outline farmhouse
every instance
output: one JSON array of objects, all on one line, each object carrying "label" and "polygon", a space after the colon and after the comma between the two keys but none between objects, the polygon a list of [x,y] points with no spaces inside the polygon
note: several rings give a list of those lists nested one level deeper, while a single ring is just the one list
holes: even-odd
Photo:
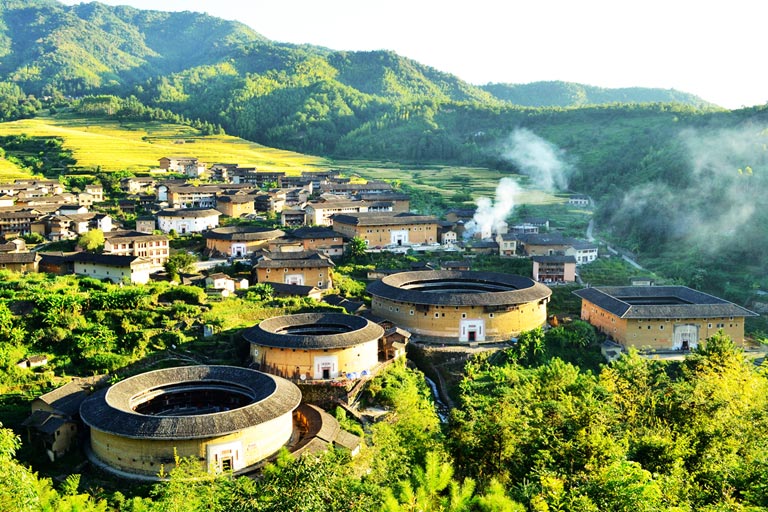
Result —
[{"label": "farmhouse", "polygon": [[330,200],[322,202],[308,202],[305,208],[305,220],[308,225],[321,226],[329,226],[334,222],[331,220],[333,216],[342,213],[351,213],[368,212],[369,205],[367,202],[354,200]]},{"label": "farmhouse", "polygon": [[263,228],[252,226],[228,226],[215,228],[205,232],[203,236],[206,244],[205,253],[212,256],[223,255],[229,257],[239,258],[247,256],[265,247],[273,240],[285,236],[285,232],[279,229]]},{"label": "farmhouse", "polygon": [[332,217],[334,230],[350,238],[358,237],[363,239],[368,246],[407,245],[437,243],[438,219],[432,216],[402,213],[368,212],[362,213],[337,214]]},{"label": "farmhouse", "polygon": [[555,255],[547,256],[533,256],[531,259],[533,263],[533,276],[534,280],[547,283],[567,283],[574,282],[576,278],[576,268],[577,262],[575,256]]},{"label": "farmhouse", "polygon": [[403,272],[387,276],[370,284],[367,289],[372,298],[372,312],[375,316],[389,320],[399,327],[406,329],[425,341],[447,341],[475,342],[508,340],[521,332],[544,325],[547,316],[546,308],[551,292],[549,288],[526,277],[492,272],[460,271],[442,271],[427,271]]},{"label": "farmhouse", "polygon": [[105,241],[103,253],[108,254],[140,257],[149,259],[157,269],[161,268],[168,260],[169,256],[169,238],[165,235],[158,235],[143,233],[136,231],[113,231],[115,232],[105,233]]},{"label": "farmhouse", "polygon": [[216,202],[216,208],[224,215],[235,218],[239,218],[246,215],[255,213],[255,196],[247,193],[239,192],[232,194],[223,194],[218,196]]},{"label": "farmhouse", "polygon": [[80,415],[90,430],[90,460],[97,466],[122,476],[156,481],[161,465],[166,472],[174,467],[176,456],[197,460],[203,468],[213,472],[245,470],[272,455],[289,442],[293,433],[293,412],[299,405],[302,393],[295,385],[284,379],[249,369],[227,366],[192,366],[151,371],[125,379],[87,398],[80,407]]},{"label": "farmhouse", "polygon": [[39,263],[41,258],[40,254],[36,252],[9,252],[7,253],[0,253],[0,269],[18,272],[38,272]]},{"label": "farmhouse", "polygon": [[581,318],[626,347],[648,348],[658,350],[692,350],[701,342],[721,330],[738,345],[744,345],[744,320],[757,314],[730,302],[683,286],[627,286],[587,288],[573,292],[582,299]]},{"label": "farmhouse", "polygon": [[164,209],[157,214],[158,228],[165,233],[168,233],[172,230],[180,234],[199,232],[218,227],[219,223],[220,212],[213,209]]},{"label": "farmhouse", "polygon": [[259,259],[253,269],[256,275],[256,281],[260,283],[267,282],[281,282],[287,284],[314,286],[322,290],[332,289],[331,269],[336,265],[325,255],[316,251],[274,252],[265,251]]},{"label": "farmhouse", "polygon": [[343,378],[356,378],[370,374],[379,361],[378,353],[384,329],[362,317],[335,313],[306,313],[269,318],[248,330],[242,335],[251,345],[251,355],[260,370],[285,377],[304,381]]},{"label": "farmhouse", "polygon": [[91,277],[101,280],[108,280],[114,283],[120,283],[126,280],[133,284],[146,284],[150,279],[150,274],[158,268],[150,259],[135,256],[106,254],[98,254],[83,252],[78,252],[69,257],[74,264],[74,273]]}]

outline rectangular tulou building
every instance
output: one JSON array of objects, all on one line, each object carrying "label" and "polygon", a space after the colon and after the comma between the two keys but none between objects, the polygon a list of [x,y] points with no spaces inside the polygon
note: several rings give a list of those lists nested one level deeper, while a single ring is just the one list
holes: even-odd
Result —
[{"label": "rectangular tulou building", "polygon": [[721,330],[738,345],[744,345],[744,323],[746,317],[758,316],[757,314],[728,301],[682,286],[628,286],[624,287],[593,287],[573,292],[582,299],[581,318],[624,346],[658,350],[688,350],[696,348],[699,344]]}]

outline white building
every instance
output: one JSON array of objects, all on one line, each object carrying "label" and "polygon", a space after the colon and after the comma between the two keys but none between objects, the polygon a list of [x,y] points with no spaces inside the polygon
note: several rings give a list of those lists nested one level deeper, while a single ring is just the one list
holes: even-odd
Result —
[{"label": "white building", "polygon": [[102,280],[108,280],[114,283],[119,283],[127,281],[133,284],[146,284],[150,279],[150,273],[156,270],[151,261],[141,257],[104,254],[98,254],[82,252],[73,256],[74,274],[87,276]]},{"label": "white building", "polygon": [[187,209],[167,209],[160,211],[157,215],[158,227],[163,233],[168,233],[172,230],[179,234],[202,232],[219,226],[219,218],[221,213],[213,209],[197,209],[189,208]]}]

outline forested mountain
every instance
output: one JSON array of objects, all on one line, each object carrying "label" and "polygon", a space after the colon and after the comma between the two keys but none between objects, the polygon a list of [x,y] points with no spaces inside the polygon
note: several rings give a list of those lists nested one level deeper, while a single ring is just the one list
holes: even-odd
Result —
[{"label": "forested mountain", "polygon": [[[123,116],[152,112],[155,119],[174,114],[266,145],[332,157],[421,162],[463,163],[519,172],[521,164],[509,156],[514,134],[524,129],[556,147],[566,161],[568,188],[593,195],[599,206],[596,218],[603,233],[613,233],[624,246],[649,259],[675,253],[676,268],[665,268],[669,277],[737,299],[750,288],[768,288],[768,282],[757,276],[766,275],[768,240],[764,228],[768,213],[747,206],[744,193],[765,188],[766,106],[727,112],[685,92],[635,88],[611,90],[561,82],[479,87],[389,51],[342,52],[320,47],[271,42],[242,24],[191,12],[169,13],[108,6],[96,3],[65,6],[54,0],[5,0],[0,9],[0,121],[34,114],[44,96],[69,104],[91,116],[100,100],[109,106],[103,114]],[[727,268],[742,268],[745,260],[754,266],[753,282],[736,282],[720,273]]]},{"label": "forested mountain", "polygon": [[516,84],[494,83],[485,85],[481,88],[501,100],[517,105],[535,107],[579,107],[591,105],[622,103],[679,103],[700,107],[715,106],[694,95],[672,89],[644,88],[639,87],[619,88],[604,88],[571,82],[557,81],[543,81],[524,84]]}]

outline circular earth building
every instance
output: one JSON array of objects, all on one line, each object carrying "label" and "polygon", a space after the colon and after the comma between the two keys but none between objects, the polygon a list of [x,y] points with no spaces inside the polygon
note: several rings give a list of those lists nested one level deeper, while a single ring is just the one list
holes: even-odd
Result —
[{"label": "circular earth building", "polygon": [[258,363],[260,369],[283,376],[303,380],[326,380],[340,377],[355,378],[368,374],[378,362],[379,342],[385,332],[382,327],[362,317],[336,313],[306,313],[269,318],[242,334],[251,345],[251,352],[254,362]]},{"label": "circular earth building", "polygon": [[292,414],[301,401],[301,392],[295,385],[284,379],[250,369],[228,366],[190,366],[153,371],[130,377],[92,395],[83,402],[80,409],[81,418],[90,428],[90,459],[99,466],[122,476],[155,480],[162,467],[166,473],[173,468],[176,456],[193,458],[210,471],[242,470],[259,462],[273,454],[290,441],[293,434]]},{"label": "circular earth building", "polygon": [[544,325],[547,317],[546,305],[551,294],[549,288],[526,277],[504,273],[469,271],[415,271],[392,274],[370,284],[367,289],[372,298],[372,313],[376,316],[389,320],[424,340],[441,341],[455,340],[466,342],[499,341],[508,340],[522,332]]}]

